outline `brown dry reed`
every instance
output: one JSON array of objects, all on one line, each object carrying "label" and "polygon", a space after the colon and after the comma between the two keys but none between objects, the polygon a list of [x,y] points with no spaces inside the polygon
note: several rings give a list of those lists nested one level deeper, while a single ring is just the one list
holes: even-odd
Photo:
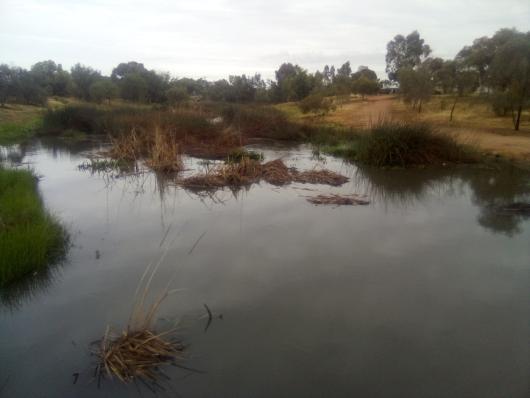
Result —
[{"label": "brown dry reed", "polygon": [[116,334],[108,327],[94,353],[97,357],[96,374],[99,383],[102,377],[116,378],[125,383],[140,381],[152,390],[160,386],[159,381],[161,376],[165,376],[161,369],[163,365],[175,364],[181,356],[184,346],[179,342],[170,338],[176,330],[175,326],[163,332],[156,332],[153,324],[162,303],[177,290],[169,290],[174,278],[169,281],[165,289],[153,300],[149,302],[148,298],[152,281],[160,266],[165,258],[170,246],[168,246],[162,254],[157,262],[152,262],[146,269],[140,280],[134,296],[133,306],[127,327],[120,333]]}]

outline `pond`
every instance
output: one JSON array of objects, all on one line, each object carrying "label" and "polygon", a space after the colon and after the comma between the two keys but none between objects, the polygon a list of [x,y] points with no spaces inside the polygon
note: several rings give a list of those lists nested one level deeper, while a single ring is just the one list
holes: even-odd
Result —
[{"label": "pond", "polygon": [[[90,343],[102,337],[108,324],[118,331],[126,325],[137,285],[147,265],[165,255],[150,290],[155,293],[168,285],[179,290],[163,304],[156,324],[160,330],[178,324],[177,335],[187,346],[181,368],[168,366],[161,396],[202,397],[528,397],[530,367],[530,218],[496,213],[494,205],[529,199],[530,178],[516,171],[475,168],[455,169],[377,170],[357,167],[330,157],[315,158],[309,147],[255,146],[268,159],[282,158],[286,164],[304,170],[320,165],[350,177],[350,181],[341,187],[295,183],[279,188],[263,182],[237,192],[226,189],[207,195],[195,194],[149,172],[121,177],[79,170],[88,153],[100,149],[99,143],[66,147],[53,143],[38,142],[10,152],[10,157],[32,168],[41,178],[39,185],[46,206],[68,226],[73,243],[65,262],[1,294],[0,311],[0,397],[132,397],[153,395],[149,390],[106,380],[98,387],[94,379]],[[305,199],[321,193],[366,194],[368,206],[314,206]],[[202,167],[198,159],[186,159],[190,171]],[[214,318],[209,325],[204,303],[211,309]]]}]

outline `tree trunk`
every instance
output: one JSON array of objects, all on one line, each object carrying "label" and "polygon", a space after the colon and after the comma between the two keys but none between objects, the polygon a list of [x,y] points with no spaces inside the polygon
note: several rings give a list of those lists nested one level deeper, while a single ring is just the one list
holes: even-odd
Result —
[{"label": "tree trunk", "polygon": [[418,113],[421,113],[422,107],[422,100],[419,101],[418,109]]},{"label": "tree trunk", "polygon": [[455,97],[455,99],[453,105],[451,109],[450,116],[449,120],[452,122],[453,118],[453,114],[457,103],[458,97]]},{"label": "tree trunk", "polygon": [[522,105],[520,104],[517,111],[517,117],[515,123],[515,130],[517,131],[519,130],[520,122],[522,111]]}]

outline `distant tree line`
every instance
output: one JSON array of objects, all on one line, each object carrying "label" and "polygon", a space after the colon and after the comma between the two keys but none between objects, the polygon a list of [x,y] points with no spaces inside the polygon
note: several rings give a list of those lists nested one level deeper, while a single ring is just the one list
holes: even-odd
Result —
[{"label": "distant tree line", "polygon": [[51,96],[72,96],[87,101],[100,103],[117,98],[135,102],[152,103],[177,103],[185,101],[192,97],[206,98],[215,101],[235,102],[239,103],[300,101],[311,94],[318,93],[323,96],[348,94],[355,92],[363,96],[376,93],[380,86],[376,73],[363,65],[358,70],[353,74],[348,61],[336,71],[334,66],[325,66],[322,72],[318,71],[312,74],[298,65],[283,63],[276,72],[274,81],[265,81],[258,73],[252,76],[242,75],[211,82],[204,79],[172,78],[169,74],[147,69],[142,63],[134,62],[121,63],[114,68],[110,76],[103,76],[100,71],[78,63],[68,71],[51,60],[35,63],[29,70],[4,64],[0,64],[0,107],[7,102],[41,105]]},{"label": "distant tree line", "polygon": [[99,103],[118,98],[133,102],[177,104],[186,101],[191,97],[236,103],[305,101],[301,110],[325,109],[330,104],[322,99],[331,96],[349,96],[352,92],[362,97],[378,93],[383,85],[398,85],[403,99],[421,113],[422,106],[436,93],[447,94],[452,98],[450,116],[452,120],[457,103],[463,96],[478,92],[486,95],[496,113],[501,116],[512,115],[515,129],[519,128],[522,111],[530,105],[530,32],[525,33],[512,29],[501,29],[491,37],[482,37],[465,47],[451,61],[431,56],[432,50],[416,30],[406,36],[397,35],[387,44],[386,65],[389,80],[381,82],[374,71],[365,66],[360,66],[353,72],[349,61],[338,67],[327,65],[320,71],[310,73],[299,65],[283,62],[275,73],[275,79],[266,81],[258,74],[252,76],[242,75],[211,82],[204,79],[172,78],[169,74],[147,69],[142,63],[134,62],[121,63],[114,68],[110,76],[103,76],[98,70],[79,64],[74,65],[69,71],[63,69],[61,65],[49,60],[36,63],[29,70],[0,63],[0,107],[9,102],[32,104],[44,104],[48,96],[73,96],[85,100]]},{"label": "distant tree line", "polygon": [[431,56],[431,49],[420,36],[416,30],[406,36],[398,35],[387,44],[386,69],[390,81],[398,83],[401,94],[405,102],[409,103],[420,112],[423,104],[429,100],[434,93],[448,94],[453,98],[451,107],[450,118],[452,120],[457,102],[464,96],[477,92],[483,94],[490,102],[495,113],[500,116],[511,114],[515,130],[519,129],[522,111],[530,106],[530,32],[520,32],[515,29],[501,29],[491,37],[482,37],[474,40],[472,44],[463,48],[452,61]]}]

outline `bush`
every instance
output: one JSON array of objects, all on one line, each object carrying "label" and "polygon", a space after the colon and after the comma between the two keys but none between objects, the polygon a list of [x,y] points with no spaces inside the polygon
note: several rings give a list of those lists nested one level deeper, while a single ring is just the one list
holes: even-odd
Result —
[{"label": "bush", "polygon": [[302,112],[302,113],[306,114],[310,112],[320,112],[324,114],[328,113],[332,107],[331,102],[326,98],[325,98],[323,94],[315,93],[317,94],[312,94],[302,100],[298,104],[298,106]]},{"label": "bush", "polygon": [[434,131],[428,124],[422,123],[392,122],[384,122],[373,127],[370,133],[360,137],[357,146],[356,159],[362,163],[379,167],[396,166],[403,167],[417,165],[439,164],[445,162],[463,162],[473,160],[468,150],[457,143],[453,137]]},{"label": "bush", "polygon": [[225,123],[231,125],[248,137],[276,139],[277,140],[301,140],[307,136],[303,126],[289,121],[286,115],[279,110],[269,106],[241,105],[228,105],[221,108],[221,114]]},{"label": "bush", "polygon": [[0,287],[4,287],[16,280],[30,273],[41,270],[64,254],[67,241],[67,234],[55,219],[46,212],[37,189],[37,180],[29,171],[0,169]]}]

